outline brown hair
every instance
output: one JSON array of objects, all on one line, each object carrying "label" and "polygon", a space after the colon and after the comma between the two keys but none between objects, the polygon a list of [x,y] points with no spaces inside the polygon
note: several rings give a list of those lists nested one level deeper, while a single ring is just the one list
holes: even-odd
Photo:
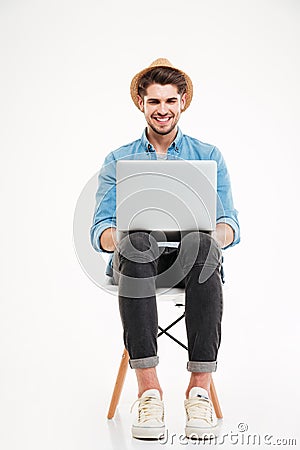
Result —
[{"label": "brown hair", "polygon": [[149,86],[153,84],[168,85],[168,84],[176,86],[180,96],[186,92],[187,84],[184,75],[179,71],[175,69],[168,67],[157,67],[150,70],[143,75],[139,81],[138,88],[138,93],[143,99],[146,94],[146,91]]}]

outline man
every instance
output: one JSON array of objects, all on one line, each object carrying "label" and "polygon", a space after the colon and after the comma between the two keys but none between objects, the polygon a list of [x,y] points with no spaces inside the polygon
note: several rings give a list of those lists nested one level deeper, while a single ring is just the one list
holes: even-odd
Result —
[{"label": "man", "polygon": [[[187,421],[185,430],[187,437],[195,436],[200,438],[207,433],[216,435],[218,426],[209,395],[211,373],[216,370],[218,349],[220,344],[222,311],[221,250],[239,243],[239,225],[236,211],[233,205],[229,175],[223,157],[217,148],[182,134],[178,126],[181,113],[187,109],[192,99],[193,85],[188,75],[176,68],[166,59],[158,59],[134,77],[131,84],[131,95],[134,103],[145,116],[147,126],[141,138],[110,153],[106,158],[99,176],[99,185],[96,197],[97,202],[91,234],[91,241],[97,251],[112,252],[112,257],[108,272],[119,285],[119,304],[124,333],[124,341],[130,357],[130,367],[135,369],[138,385],[138,416],[132,427],[132,435],[136,438],[160,438],[165,430],[162,391],[156,372],[158,362],[157,349],[157,333],[158,327],[155,291],[157,275],[172,267],[177,267],[171,284],[184,286],[186,294],[186,324],[188,340],[189,358],[187,369],[191,374],[186,393],[185,405]],[[188,233],[178,242],[166,243],[146,232],[133,233],[116,242],[115,162],[123,158],[149,160],[158,159],[215,160],[217,164],[217,191],[221,206],[217,211],[217,224],[213,234],[197,232]]]}]

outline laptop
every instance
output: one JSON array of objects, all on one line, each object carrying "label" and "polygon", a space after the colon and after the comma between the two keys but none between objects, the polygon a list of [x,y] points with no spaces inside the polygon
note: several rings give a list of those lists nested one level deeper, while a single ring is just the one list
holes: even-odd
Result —
[{"label": "laptop", "polygon": [[116,167],[116,211],[117,229],[119,233],[139,230],[152,231],[159,230],[167,232],[196,231],[212,232],[216,228],[217,170],[217,163],[212,160],[118,160]]}]

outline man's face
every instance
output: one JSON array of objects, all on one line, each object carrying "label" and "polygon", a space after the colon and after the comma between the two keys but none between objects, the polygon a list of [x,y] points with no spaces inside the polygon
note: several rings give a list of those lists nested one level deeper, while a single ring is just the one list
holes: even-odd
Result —
[{"label": "man's face", "polygon": [[144,115],[149,127],[156,133],[160,135],[166,135],[173,131],[177,124],[180,117],[181,112],[185,105],[186,99],[186,93],[181,96],[178,93],[177,86],[171,85],[152,84],[147,89],[143,100],[140,96],[138,98],[139,102],[139,106]]}]

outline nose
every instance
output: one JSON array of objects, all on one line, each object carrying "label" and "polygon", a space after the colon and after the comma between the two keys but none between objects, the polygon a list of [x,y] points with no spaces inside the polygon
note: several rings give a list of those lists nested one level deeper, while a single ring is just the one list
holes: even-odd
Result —
[{"label": "nose", "polygon": [[157,112],[161,115],[166,115],[168,112],[167,106],[165,102],[161,102],[158,107]]}]

